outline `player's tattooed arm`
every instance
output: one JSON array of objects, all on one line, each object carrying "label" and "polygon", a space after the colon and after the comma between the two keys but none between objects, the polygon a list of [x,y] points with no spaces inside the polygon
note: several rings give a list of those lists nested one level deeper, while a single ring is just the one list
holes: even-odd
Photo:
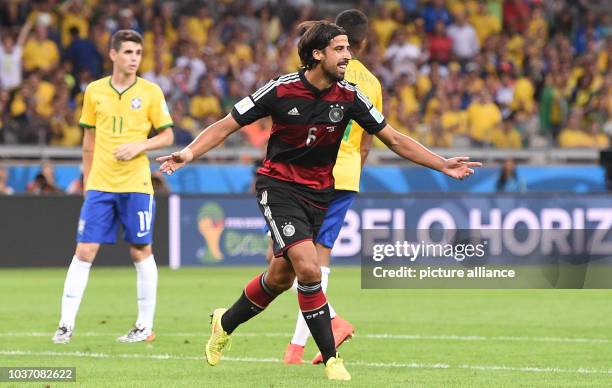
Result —
[{"label": "player's tattooed arm", "polygon": [[160,157],[155,160],[162,162],[160,170],[169,175],[186,164],[199,157],[220,144],[230,135],[241,127],[229,113],[226,117],[212,124],[201,132],[189,145],[179,152],[175,152],[170,155]]},{"label": "player's tattooed arm", "polygon": [[468,156],[456,157],[447,159],[441,156],[436,154],[412,138],[398,132],[389,125],[387,125],[375,135],[388,146],[393,151],[400,156],[413,162],[436,170],[456,179],[463,179],[473,174],[474,168],[483,165],[479,162],[472,162]]}]

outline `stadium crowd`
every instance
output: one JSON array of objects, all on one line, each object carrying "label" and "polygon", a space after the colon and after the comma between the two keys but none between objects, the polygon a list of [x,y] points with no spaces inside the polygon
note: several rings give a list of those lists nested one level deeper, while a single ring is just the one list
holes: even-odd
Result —
[{"label": "stadium crowd", "polygon": [[[612,131],[612,37],[610,12],[599,12],[605,2],[553,0],[429,0],[369,1],[355,1],[353,5],[369,13],[371,32],[367,53],[360,59],[382,80],[385,116],[393,126],[432,147],[460,146],[514,148],[546,146],[606,148]],[[82,131],[78,124],[83,93],[89,82],[110,73],[111,64],[108,55],[109,37],[118,29],[130,28],[143,33],[145,43],[140,75],[159,84],[166,95],[176,127],[176,143],[186,145],[201,128],[227,114],[236,102],[275,76],[298,70],[299,64],[296,47],[298,21],[332,16],[329,3],[310,0],[137,1],[97,0],[7,0],[0,5],[0,143],[11,144],[33,143],[75,147],[81,144]],[[242,129],[242,135],[231,138],[224,146],[249,146],[263,148],[267,140],[270,121],[263,119]]]}]

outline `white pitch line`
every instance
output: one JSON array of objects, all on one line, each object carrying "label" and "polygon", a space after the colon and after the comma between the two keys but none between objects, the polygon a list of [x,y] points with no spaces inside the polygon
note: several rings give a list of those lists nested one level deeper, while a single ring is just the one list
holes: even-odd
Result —
[{"label": "white pitch line", "polygon": [[[602,338],[582,338],[560,337],[541,337],[519,336],[489,336],[491,337],[476,335],[469,336],[449,335],[431,335],[409,334],[361,334],[357,333],[356,336],[360,339],[417,340],[461,341],[497,341],[520,342],[546,342],[569,343],[606,344],[612,343],[612,339]],[[5,333],[0,333],[0,337],[51,337],[53,333],[41,332],[9,332]],[[264,333],[236,333],[236,337],[292,337],[291,333],[283,333],[268,332]],[[207,337],[210,332],[195,332],[191,333],[166,333],[161,336],[167,337]],[[93,337],[112,337],[117,333],[88,332],[82,333],[77,332],[76,336]]]},{"label": "white pitch line", "polygon": [[[519,372],[552,373],[589,374],[612,374],[612,370],[583,368],[573,369],[566,369],[554,367],[519,367],[487,365],[452,365],[444,363],[430,364],[412,362],[408,363],[388,363],[357,361],[347,361],[347,365],[361,366],[366,367],[409,369],[462,369],[484,371],[502,371]],[[65,357],[90,358],[119,359],[175,360],[184,360],[203,361],[203,357],[182,355],[162,354],[116,354],[93,352],[59,352],[47,351],[37,352],[17,350],[0,350],[0,355],[7,356],[42,356]],[[274,358],[232,357],[223,357],[223,361],[254,363],[281,363],[282,359]]]}]

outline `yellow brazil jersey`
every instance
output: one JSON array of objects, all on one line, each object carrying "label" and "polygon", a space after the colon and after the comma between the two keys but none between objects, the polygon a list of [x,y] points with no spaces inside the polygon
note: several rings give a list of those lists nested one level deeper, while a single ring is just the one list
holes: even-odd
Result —
[{"label": "yellow brazil jersey", "polygon": [[133,192],[152,194],[153,190],[151,185],[149,160],[144,152],[129,161],[119,161],[112,154],[119,145],[146,140],[151,128],[159,130],[174,126],[162,91],[156,84],[138,77],[133,85],[120,93],[110,84],[111,76],[93,82],[88,85],[85,92],[81,117],[79,121],[81,126],[95,129],[95,145],[92,165],[85,190],[93,190],[124,193]]},{"label": "yellow brazil jersey", "polygon": [[[361,141],[364,131],[357,123],[351,120],[346,129],[341,144],[333,172],[335,180],[335,189],[340,190],[346,190],[358,192],[361,172],[361,155],[360,151]],[[349,63],[346,70],[345,79],[349,82],[356,84],[359,88],[371,101],[378,111],[382,112],[382,91],[380,82],[358,59],[352,59]]]}]

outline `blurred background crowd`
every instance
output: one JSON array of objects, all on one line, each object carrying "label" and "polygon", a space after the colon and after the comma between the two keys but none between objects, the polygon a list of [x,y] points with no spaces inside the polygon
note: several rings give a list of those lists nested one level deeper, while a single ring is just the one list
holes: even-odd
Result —
[{"label": "blurred background crowd", "polygon": [[[300,65],[295,44],[299,38],[296,27],[299,21],[333,17],[338,11],[357,6],[370,16],[369,47],[361,59],[381,81],[384,94],[384,112],[391,125],[432,147],[493,147],[497,148],[558,147],[607,148],[612,134],[612,25],[610,4],[606,1],[524,0],[418,0],[377,1],[255,0],[188,1],[44,0],[33,1],[7,0],[0,3],[0,144],[43,144],[79,147],[83,131],[77,126],[84,89],[89,82],[111,73],[108,49],[110,36],[118,29],[130,28],[143,33],[145,43],[140,75],[158,84],[166,95],[176,127],[178,144],[187,144],[202,128],[227,114],[238,100],[280,74],[296,71]],[[230,137],[224,147],[264,147],[268,137],[270,119],[263,119],[242,129],[239,136]]]}]

